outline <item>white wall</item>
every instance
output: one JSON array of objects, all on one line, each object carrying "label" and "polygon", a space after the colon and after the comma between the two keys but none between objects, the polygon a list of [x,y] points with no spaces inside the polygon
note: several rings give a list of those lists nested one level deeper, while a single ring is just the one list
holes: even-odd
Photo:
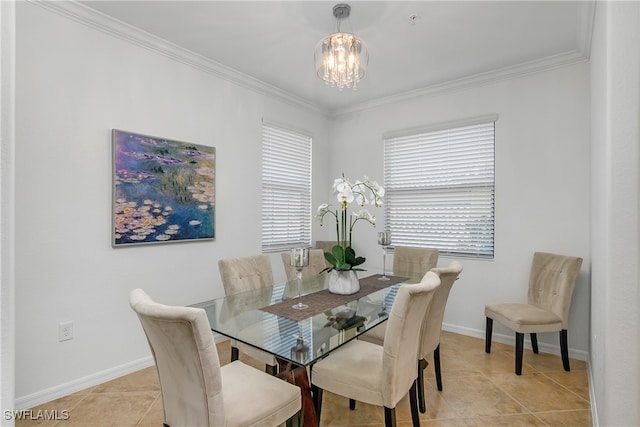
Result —
[{"label": "white wall", "polygon": [[[485,328],[484,306],[491,302],[526,301],[529,269],[533,252],[539,250],[583,257],[583,266],[577,282],[570,314],[569,346],[573,357],[586,359],[589,333],[589,107],[589,68],[587,62],[550,71],[497,82],[473,88],[408,100],[347,115],[333,121],[330,140],[333,150],[331,169],[336,177],[343,171],[353,179],[365,175],[382,180],[382,133],[490,114],[498,114],[496,125],[496,166],[495,259],[490,261],[462,259],[464,270],[460,279],[452,290],[445,315],[445,328],[481,337]],[[354,247],[360,248],[370,263],[381,265],[381,256],[375,240],[376,233],[360,228],[354,238]],[[558,334],[540,334],[539,341],[546,351],[559,351]],[[513,332],[495,323],[493,336],[514,343]],[[439,264],[447,264],[450,260],[441,256]]]},{"label": "white wall", "polygon": [[592,252],[592,305],[590,362],[592,369],[592,387],[596,420],[599,425],[640,425],[640,335],[638,331],[640,298],[638,262],[640,258],[640,233],[638,221],[640,210],[640,126],[640,2],[598,2],[596,12],[591,59],[592,135],[592,203],[591,242]]},{"label": "white wall", "polygon": [[[15,4],[11,2],[0,2],[0,151],[0,341],[0,407],[4,410],[13,408],[15,393],[15,362],[14,297],[15,293],[14,245],[15,204],[14,199],[15,190],[14,161],[15,139],[14,128],[15,98],[14,88],[15,66]],[[4,426],[14,426],[14,420],[5,420],[4,412],[0,424]]]},{"label": "white wall", "polygon": [[[314,185],[329,179],[324,170],[328,154],[328,123],[320,113],[279,101],[95,29],[28,2],[17,4],[16,225],[16,394],[19,407],[55,397],[59,393],[149,362],[149,348],[136,318],[128,305],[128,291],[140,286],[161,303],[189,304],[223,295],[217,264],[219,258],[260,253],[260,176],[261,122],[263,117],[313,133]],[[114,128],[216,147],[216,241],[151,245],[115,249],[111,247],[111,217],[112,159],[110,131]],[[57,324],[62,321],[74,321],[74,340],[58,343]],[[277,279],[285,278],[280,257],[274,257]]]}]

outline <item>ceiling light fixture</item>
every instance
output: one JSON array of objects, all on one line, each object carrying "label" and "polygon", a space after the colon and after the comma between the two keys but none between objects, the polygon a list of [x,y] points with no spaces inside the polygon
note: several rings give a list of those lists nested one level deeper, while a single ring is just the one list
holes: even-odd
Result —
[{"label": "ceiling light fixture", "polygon": [[364,76],[368,63],[368,52],[366,46],[362,40],[356,37],[353,33],[341,32],[341,21],[349,17],[351,8],[348,4],[338,4],[333,7],[333,14],[336,19],[337,31],[321,40],[316,47],[314,58],[316,73],[326,84],[343,89],[344,87],[357,89],[357,85]]}]

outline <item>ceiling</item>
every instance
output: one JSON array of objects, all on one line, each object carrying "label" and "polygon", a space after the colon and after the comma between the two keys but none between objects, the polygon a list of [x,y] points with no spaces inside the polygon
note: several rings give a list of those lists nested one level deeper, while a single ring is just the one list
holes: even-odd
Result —
[{"label": "ceiling", "polygon": [[[343,31],[352,31],[367,44],[370,58],[366,75],[356,91],[349,89],[340,90],[326,85],[316,77],[313,62],[314,48],[320,39],[336,30],[332,9],[336,1],[144,1],[85,1],[80,3],[204,57],[279,90],[328,112],[334,112],[382,101],[386,99],[458,84],[533,71],[586,59],[589,55],[593,2],[586,1],[351,1],[351,16],[342,26]],[[410,15],[418,16],[412,22]]]}]

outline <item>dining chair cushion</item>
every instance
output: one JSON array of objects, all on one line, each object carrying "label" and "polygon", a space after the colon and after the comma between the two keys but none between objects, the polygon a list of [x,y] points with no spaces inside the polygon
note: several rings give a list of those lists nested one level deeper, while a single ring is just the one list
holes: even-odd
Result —
[{"label": "dining chair cushion", "polygon": [[487,305],[485,308],[485,315],[506,326],[514,331],[521,333],[534,333],[555,332],[562,329],[562,319],[553,313],[535,306],[527,304],[515,303],[504,303],[500,304]]},{"label": "dining chair cushion", "polygon": [[301,395],[300,388],[292,385],[282,379],[269,375],[239,361],[235,361],[221,367],[222,379],[222,384],[224,391],[224,406],[227,422],[226,426],[236,426],[240,427],[249,426],[259,427],[264,426],[275,426],[290,418],[301,409]]}]

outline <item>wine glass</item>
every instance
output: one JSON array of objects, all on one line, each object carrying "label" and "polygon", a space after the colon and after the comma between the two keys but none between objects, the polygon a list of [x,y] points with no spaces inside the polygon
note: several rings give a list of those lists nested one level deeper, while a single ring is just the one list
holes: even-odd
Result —
[{"label": "wine glass", "polygon": [[383,231],[378,233],[378,244],[382,246],[383,252],[383,274],[378,280],[385,281],[390,279],[386,275],[386,254],[388,246],[391,244],[391,231]]},{"label": "wine glass", "polygon": [[[301,296],[301,288],[302,274],[303,268],[309,266],[309,252],[308,248],[304,247],[300,247],[296,248],[290,248],[290,265],[296,269],[298,298],[299,300]],[[292,308],[300,310],[308,308],[308,305],[301,303],[303,302],[298,301],[298,303],[293,305]]]}]

